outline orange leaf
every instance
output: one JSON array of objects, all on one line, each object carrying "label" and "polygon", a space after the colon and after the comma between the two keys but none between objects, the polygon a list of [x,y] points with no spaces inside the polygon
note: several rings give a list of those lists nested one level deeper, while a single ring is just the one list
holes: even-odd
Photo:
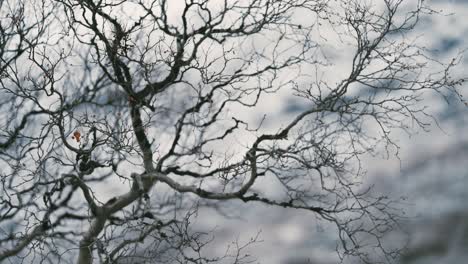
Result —
[{"label": "orange leaf", "polygon": [[79,131],[75,131],[73,134],[74,137],[77,142],[80,142],[81,133]]}]

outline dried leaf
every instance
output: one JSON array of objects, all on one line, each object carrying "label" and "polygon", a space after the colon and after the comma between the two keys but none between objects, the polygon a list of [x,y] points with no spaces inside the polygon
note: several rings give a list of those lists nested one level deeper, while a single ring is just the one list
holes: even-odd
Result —
[{"label": "dried leaf", "polygon": [[79,131],[75,131],[73,134],[74,139],[78,142],[80,142],[81,137],[81,133]]}]

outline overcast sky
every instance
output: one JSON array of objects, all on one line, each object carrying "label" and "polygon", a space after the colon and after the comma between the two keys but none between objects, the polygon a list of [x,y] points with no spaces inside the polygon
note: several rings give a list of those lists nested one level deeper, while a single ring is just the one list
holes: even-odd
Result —
[{"label": "overcast sky", "polygon": [[[434,218],[441,219],[454,213],[468,211],[468,207],[465,202],[468,197],[468,144],[468,111],[466,106],[454,99],[449,104],[434,98],[429,98],[440,126],[434,124],[429,132],[420,132],[410,137],[402,132],[397,134],[400,147],[399,159],[393,155],[387,159],[367,157],[368,176],[376,185],[376,190],[398,197],[403,196],[407,197],[406,209],[413,220],[422,223],[422,219],[427,219],[431,224]],[[238,236],[247,239],[261,229],[262,242],[252,249],[259,262],[275,264],[292,263],[335,263],[334,254],[335,245],[333,239],[336,235],[335,230],[328,226],[318,224],[313,214],[258,205],[240,206],[242,219],[225,220],[226,225],[222,224],[222,217],[212,213],[209,219],[205,219],[204,226],[218,225],[222,239],[231,240]],[[423,19],[415,32],[437,58],[445,59],[468,47],[468,0],[437,0],[430,3],[437,10],[443,10],[442,14]],[[279,102],[285,119],[302,108],[300,101],[290,98]],[[445,257],[433,258],[434,263],[462,263],[463,256],[457,251],[452,258]],[[462,61],[466,67],[460,67],[468,70],[468,56]],[[269,111],[268,107],[279,104],[269,104],[264,110]],[[413,244],[420,243],[413,238]],[[431,263],[428,259],[421,263]],[[467,88],[463,93],[468,96]],[[224,247],[219,246],[219,251]]]}]

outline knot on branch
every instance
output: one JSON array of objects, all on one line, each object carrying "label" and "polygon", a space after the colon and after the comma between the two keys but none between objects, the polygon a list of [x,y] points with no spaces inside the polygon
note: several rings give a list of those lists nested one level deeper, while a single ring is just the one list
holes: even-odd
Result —
[{"label": "knot on branch", "polygon": [[132,189],[137,192],[141,194],[145,200],[146,200],[150,199],[147,193],[149,190],[152,184],[152,179],[149,175],[143,174],[132,173],[130,177],[134,180],[133,181]]}]

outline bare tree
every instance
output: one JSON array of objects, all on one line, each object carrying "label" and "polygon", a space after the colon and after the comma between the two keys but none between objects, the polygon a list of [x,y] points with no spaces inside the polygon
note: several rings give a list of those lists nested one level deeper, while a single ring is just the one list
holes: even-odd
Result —
[{"label": "bare tree", "polygon": [[[223,207],[219,204],[231,200],[300,209],[336,226],[337,250],[342,261],[361,260],[368,263],[394,262],[404,247],[386,245],[382,237],[398,225],[400,210],[396,203],[371,191],[363,180],[364,172],[360,159],[365,153],[397,152],[398,148],[390,134],[395,128],[411,132],[411,124],[425,128],[429,119],[423,100],[426,91],[442,96],[457,95],[463,79],[451,76],[460,57],[445,63],[433,59],[411,34],[421,16],[435,13],[421,1],[403,8],[403,0],[362,1],[294,0],[188,0],[182,1],[150,0],[0,0],[0,107],[1,111],[0,128],[1,199],[0,204],[0,261],[35,263],[208,263],[212,262],[243,263],[253,261],[245,252],[246,246],[257,241],[256,237],[244,244],[238,242],[221,257],[207,256],[204,250],[212,235],[191,230],[190,221],[200,206]],[[276,121],[258,110],[268,99],[287,96],[299,97],[305,104],[291,119]],[[103,202],[104,186],[118,186],[122,192]],[[267,186],[274,182],[282,185],[283,194],[272,194]],[[337,65],[334,57],[348,55],[347,65]]]}]

